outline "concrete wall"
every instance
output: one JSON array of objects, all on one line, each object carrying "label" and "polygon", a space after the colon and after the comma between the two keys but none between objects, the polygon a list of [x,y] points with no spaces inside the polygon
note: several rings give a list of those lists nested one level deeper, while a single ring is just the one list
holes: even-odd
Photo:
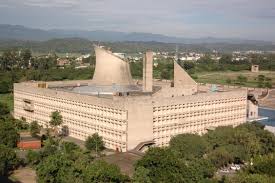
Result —
[{"label": "concrete wall", "polygon": [[93,79],[93,83],[100,85],[111,85],[114,83],[118,85],[129,85],[133,84],[129,66],[129,63],[123,60],[110,52],[99,47],[95,47],[96,61],[96,65],[94,74]]},{"label": "concrete wall", "polygon": [[127,146],[128,150],[134,149],[139,143],[147,141],[153,140],[153,122],[152,124],[153,118],[153,113],[152,100],[148,99],[150,100],[145,99],[141,100],[137,99],[131,99],[127,101],[128,120],[127,133]]},{"label": "concrete wall", "polygon": [[[73,93],[51,90],[53,89],[47,89],[37,88],[32,85],[22,83],[22,84],[14,84],[14,114],[15,118],[19,119],[22,117],[26,118],[27,122],[38,121],[39,124],[45,127],[49,126],[50,116],[53,111],[59,111],[63,117],[64,126],[68,129],[69,135],[80,140],[85,140],[90,135],[97,133],[102,136],[107,148],[113,149],[117,149],[122,151],[126,151],[126,139],[127,117],[127,112],[124,108],[124,103],[119,100],[101,98]],[[32,112],[24,109],[26,99],[32,102],[34,110]]]},{"label": "concrete wall", "polygon": [[186,71],[182,68],[181,67],[175,60],[174,63],[174,87],[185,88],[194,88],[196,91],[194,92],[197,92],[197,83],[190,77]]},{"label": "concrete wall", "polygon": [[250,119],[257,119],[259,117],[258,114],[258,105],[256,105],[252,102],[249,100],[248,99],[247,106],[248,104],[247,109],[247,117]]},{"label": "concrete wall", "polygon": [[144,55],[143,62],[143,91],[146,92],[152,92],[153,86],[153,52],[149,51]]},{"label": "concrete wall", "polygon": [[184,133],[193,133],[202,134],[208,131],[206,130],[221,126],[227,126],[229,125],[236,126],[242,123],[246,122],[247,106],[247,90],[237,90],[239,91],[221,92],[217,92],[207,93],[189,96],[183,96],[171,98],[164,98],[153,101],[153,130],[154,140],[157,146],[167,146],[171,138],[176,135]]}]

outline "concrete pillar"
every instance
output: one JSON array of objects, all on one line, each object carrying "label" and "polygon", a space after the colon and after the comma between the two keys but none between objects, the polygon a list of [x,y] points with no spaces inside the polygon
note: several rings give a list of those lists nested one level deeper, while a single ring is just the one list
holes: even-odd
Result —
[{"label": "concrete pillar", "polygon": [[143,92],[152,92],[153,86],[153,52],[151,51],[147,51],[144,56],[143,61]]}]

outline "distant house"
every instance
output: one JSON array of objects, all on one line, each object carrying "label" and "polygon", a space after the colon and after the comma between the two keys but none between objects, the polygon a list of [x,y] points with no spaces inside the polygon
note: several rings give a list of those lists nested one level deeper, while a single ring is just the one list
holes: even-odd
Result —
[{"label": "distant house", "polygon": [[58,58],[57,61],[57,65],[59,66],[63,66],[71,64],[70,63],[70,61],[68,59],[64,58]]},{"label": "distant house", "polygon": [[251,68],[251,72],[252,72],[256,73],[259,72],[259,65],[252,65]]},{"label": "distant house", "polygon": [[120,58],[124,59],[126,54],[124,53],[112,53],[115,55],[119,57]]}]

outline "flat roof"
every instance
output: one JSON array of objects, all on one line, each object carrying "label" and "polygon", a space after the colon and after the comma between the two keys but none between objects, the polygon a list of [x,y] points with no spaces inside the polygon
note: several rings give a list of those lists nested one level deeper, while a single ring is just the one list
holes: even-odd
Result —
[{"label": "flat roof", "polygon": [[21,136],[20,139],[20,141],[41,141],[39,137],[25,136]]},{"label": "flat roof", "polygon": [[81,94],[92,95],[96,95],[100,94],[107,95],[113,95],[113,93],[118,93],[137,92],[142,92],[142,87],[138,85],[115,85],[117,84],[109,85],[102,85],[90,84],[92,85],[88,85],[84,86],[85,85],[79,86],[68,86],[56,87],[52,87],[49,89],[61,90],[59,91],[64,91]]}]

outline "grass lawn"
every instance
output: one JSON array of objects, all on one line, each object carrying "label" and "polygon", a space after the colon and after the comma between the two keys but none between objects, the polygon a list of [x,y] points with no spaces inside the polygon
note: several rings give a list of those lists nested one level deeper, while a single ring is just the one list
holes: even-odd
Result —
[{"label": "grass lawn", "polygon": [[200,83],[204,83],[223,84],[229,84],[226,82],[229,78],[232,81],[230,85],[234,85],[234,81],[236,81],[238,76],[241,75],[247,77],[247,82],[243,84],[244,86],[251,87],[256,87],[258,86],[258,82],[257,79],[258,75],[264,75],[264,76],[272,79],[272,84],[275,85],[275,72],[273,71],[261,71],[258,73],[253,73],[249,71],[241,71],[237,72],[231,71],[225,71],[221,72],[210,72],[196,73],[197,78],[196,81]]},{"label": "grass lawn", "polygon": [[7,94],[0,94],[0,102],[4,103],[8,105],[10,111],[14,110],[13,109],[13,94],[9,94],[11,93]]}]

